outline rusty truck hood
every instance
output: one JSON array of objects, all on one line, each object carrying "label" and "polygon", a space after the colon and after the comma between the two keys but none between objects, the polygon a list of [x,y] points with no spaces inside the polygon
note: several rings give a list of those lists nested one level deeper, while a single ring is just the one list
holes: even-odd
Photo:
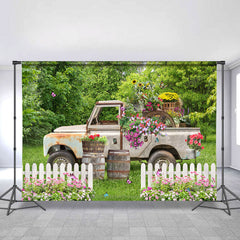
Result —
[{"label": "rusty truck hood", "polygon": [[54,133],[86,133],[86,125],[73,125],[71,126],[63,126],[58,128],[54,130]]}]

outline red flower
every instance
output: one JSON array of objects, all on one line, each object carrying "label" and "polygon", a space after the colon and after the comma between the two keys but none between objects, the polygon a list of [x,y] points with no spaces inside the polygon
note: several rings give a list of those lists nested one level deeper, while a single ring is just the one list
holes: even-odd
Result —
[{"label": "red flower", "polygon": [[204,149],[203,145],[201,148],[202,149]]},{"label": "red flower", "polygon": [[187,139],[185,139],[185,142],[187,142]]},{"label": "red flower", "polygon": [[196,140],[195,139],[194,144],[198,144],[198,141]]},{"label": "red flower", "polygon": [[199,141],[198,146],[201,146],[201,143]]}]

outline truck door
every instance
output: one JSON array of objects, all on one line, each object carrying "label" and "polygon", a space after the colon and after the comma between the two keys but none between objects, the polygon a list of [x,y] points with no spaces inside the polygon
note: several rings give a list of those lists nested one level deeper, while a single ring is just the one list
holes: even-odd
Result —
[{"label": "truck door", "polygon": [[116,150],[120,149],[120,126],[118,118],[117,120],[117,115],[119,115],[120,111],[120,106],[112,105],[114,106],[108,105],[96,105],[93,111],[90,121],[88,125],[88,130],[89,134],[94,134],[96,133],[101,135],[99,136],[106,136],[108,140],[108,142],[105,148],[105,156],[107,156],[108,150],[111,149],[116,149]]}]

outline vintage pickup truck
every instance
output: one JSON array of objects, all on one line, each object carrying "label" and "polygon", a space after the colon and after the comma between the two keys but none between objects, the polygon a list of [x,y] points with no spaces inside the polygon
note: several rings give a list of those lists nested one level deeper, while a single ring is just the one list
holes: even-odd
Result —
[{"label": "vintage pickup truck", "polygon": [[52,164],[56,162],[59,166],[62,163],[69,163],[73,164],[76,162],[80,163],[83,154],[82,149],[81,137],[86,134],[92,134],[97,133],[108,138],[108,144],[106,145],[104,154],[106,158],[109,149],[126,149],[130,151],[131,160],[139,160],[144,159],[153,164],[158,163],[162,164],[164,162],[168,164],[171,163],[176,163],[176,159],[186,159],[193,158],[188,154],[189,150],[187,143],[185,141],[188,135],[195,134],[201,131],[199,128],[185,128],[167,127],[164,131],[165,136],[155,136],[152,134],[143,136],[144,143],[139,149],[130,148],[129,143],[123,135],[120,124],[119,119],[116,118],[111,120],[102,120],[103,112],[106,111],[116,111],[116,116],[121,114],[121,108],[124,103],[116,100],[109,101],[101,101],[97,102],[86,124],[86,125],[63,126],[56,129],[51,133],[44,136],[43,144],[44,148],[44,156],[49,155],[48,162]]}]

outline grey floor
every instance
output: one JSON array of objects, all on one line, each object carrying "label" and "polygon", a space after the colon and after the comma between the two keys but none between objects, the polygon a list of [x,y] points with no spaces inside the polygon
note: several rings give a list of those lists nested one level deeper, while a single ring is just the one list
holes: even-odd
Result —
[{"label": "grey floor", "polygon": [[[210,240],[227,239],[231,240],[240,239],[240,210],[232,210],[232,215],[230,216],[220,210],[213,210],[205,208],[199,208],[193,212],[192,209],[198,203],[190,202],[76,202],[70,202],[66,203],[60,202],[44,202],[40,203],[48,210],[46,212],[38,208],[14,211],[8,218],[5,210],[0,210],[0,239],[8,240],[12,239],[31,240],[35,240],[42,239],[46,240],[63,239],[69,240],[76,239],[96,239],[111,240],[134,239],[139,240],[144,239],[155,240],[153,239],[190,240],[199,239]],[[229,168],[225,170],[225,179],[226,185],[240,197],[240,172]],[[0,195],[12,185],[12,169],[0,169]],[[18,169],[18,185],[21,185],[21,169]],[[0,207],[6,207],[9,202],[0,201]],[[231,206],[240,206],[240,202],[234,201]],[[218,168],[218,182],[220,182],[220,173]],[[218,205],[212,202],[211,206]],[[17,207],[22,205],[13,204]]]}]

